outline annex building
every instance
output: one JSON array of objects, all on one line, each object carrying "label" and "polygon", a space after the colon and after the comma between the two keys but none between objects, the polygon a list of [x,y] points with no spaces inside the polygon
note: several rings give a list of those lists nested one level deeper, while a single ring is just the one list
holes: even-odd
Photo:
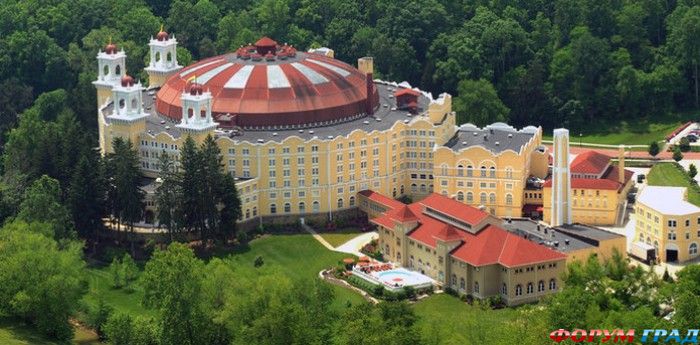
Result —
[{"label": "annex building", "polygon": [[[326,48],[302,52],[292,45],[279,43],[266,37],[229,53],[205,59],[188,66],[178,64],[175,37],[162,31],[149,41],[150,60],[145,70],[149,77],[147,86],[129,76],[126,70],[126,52],[111,43],[98,53],[98,77],[93,83],[97,89],[99,144],[103,155],[110,152],[114,137],[128,138],[138,150],[143,174],[150,179],[146,187],[148,208],[143,222],[153,224],[153,193],[159,172],[159,156],[165,153],[177,160],[183,143],[188,136],[201,143],[209,134],[214,137],[222,152],[225,169],[235,177],[242,203],[242,223],[297,222],[301,217],[322,221],[356,214],[358,192],[370,189],[392,198],[406,196],[418,201],[433,192],[479,208],[496,217],[521,217],[531,206],[547,209],[546,191],[534,194],[528,191],[529,181],[546,179],[550,172],[548,148],[542,144],[542,129],[533,126],[517,129],[499,122],[482,128],[467,124],[457,127],[450,94],[433,95],[405,84],[373,79],[373,58],[359,58],[356,67],[334,59],[332,50]],[[576,210],[584,215],[598,204],[583,203]],[[618,204],[610,194],[608,207]]]},{"label": "annex building", "polygon": [[656,257],[662,262],[684,262],[698,258],[698,246],[700,242],[700,207],[687,201],[687,188],[681,187],[651,186],[647,185],[639,192],[636,203],[636,214],[635,241],[651,245],[656,249]]}]

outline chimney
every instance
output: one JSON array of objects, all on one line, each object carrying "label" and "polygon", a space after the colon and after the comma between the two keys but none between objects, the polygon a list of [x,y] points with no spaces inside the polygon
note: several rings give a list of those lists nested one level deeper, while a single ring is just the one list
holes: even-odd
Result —
[{"label": "chimney", "polygon": [[365,112],[369,115],[373,115],[374,111],[373,103],[374,95],[373,72],[373,57],[363,57],[358,59],[358,70],[365,75],[366,79],[366,89],[367,95],[365,108]]},{"label": "chimney", "polygon": [[571,180],[569,154],[569,130],[560,128],[554,130],[553,146],[554,154],[554,158],[552,166],[552,184],[551,213],[551,226],[557,226],[565,224],[570,224],[572,221],[572,211],[570,202],[571,196]]},{"label": "chimney", "polygon": [[618,160],[618,181],[619,183],[624,185],[625,181],[625,149],[624,145],[619,145]]}]

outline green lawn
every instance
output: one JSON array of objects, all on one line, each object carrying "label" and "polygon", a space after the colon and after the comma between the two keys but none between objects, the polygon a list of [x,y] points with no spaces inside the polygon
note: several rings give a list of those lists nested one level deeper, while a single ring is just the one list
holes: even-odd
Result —
[{"label": "green lawn", "polygon": [[102,268],[92,268],[88,269],[89,290],[83,300],[88,303],[96,304],[101,297],[106,304],[118,311],[134,315],[155,316],[155,312],[145,308],[139,304],[144,293],[136,283],[134,286],[134,291],[130,293],[123,289],[113,289],[111,286],[108,267]]},{"label": "green lawn", "polygon": [[673,186],[688,187],[688,201],[696,205],[700,206],[700,191],[696,185],[691,185],[686,174],[681,167],[673,163],[661,163],[654,166],[648,174],[647,179],[649,185],[664,186]]},{"label": "green lawn", "polygon": [[321,236],[334,247],[337,247],[343,244],[361,234],[363,233],[358,229],[350,228],[352,229],[345,229],[332,232],[324,233],[320,233]]},{"label": "green lawn", "polygon": [[[312,279],[318,279],[318,273],[324,268],[335,265],[339,261],[349,256],[346,254],[329,251],[308,234],[299,234],[295,235],[280,235],[268,236],[252,241],[248,250],[231,254],[225,258],[237,267],[237,273],[256,275],[257,271],[253,266],[253,262],[258,255],[262,256],[265,266],[277,267],[282,272],[293,278]],[[359,294],[344,288],[333,286],[336,296],[336,307],[342,307],[349,301],[354,304],[360,303],[364,300]]]},{"label": "green lawn", "polygon": [[[0,344],[5,345],[52,345],[65,344],[58,342],[44,339],[31,327],[25,325],[13,320],[4,319],[0,319]],[[75,336],[72,343],[78,345],[93,345],[102,344],[96,338],[96,334],[83,329],[79,328],[75,330]]]},{"label": "green lawn", "polygon": [[[610,124],[598,123],[595,128],[577,129],[571,127],[570,140],[572,146],[576,146],[580,142],[587,143],[617,145],[621,144],[634,145],[647,145],[653,141],[660,141],[677,127],[695,117],[696,113],[687,112],[669,115],[662,119],[640,120],[633,123],[623,121],[616,124]],[[552,136],[551,132],[543,134],[544,140],[551,140]]]},{"label": "green lawn", "polygon": [[504,326],[517,321],[520,315],[516,309],[508,308],[498,310],[484,309],[466,304],[455,297],[447,294],[439,294],[417,302],[414,306],[414,310],[419,319],[417,325],[423,335],[431,339],[430,341],[435,344],[455,345],[468,344],[486,344],[503,343],[501,338],[504,332]]}]

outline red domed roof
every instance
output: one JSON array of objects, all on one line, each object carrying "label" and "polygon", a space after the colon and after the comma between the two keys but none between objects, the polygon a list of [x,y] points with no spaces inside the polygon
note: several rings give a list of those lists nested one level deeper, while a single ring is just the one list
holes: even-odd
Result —
[{"label": "red domed roof", "polygon": [[167,32],[161,30],[157,35],[156,38],[159,41],[165,41],[169,39],[169,36]]},{"label": "red domed roof", "polygon": [[124,87],[129,87],[134,85],[135,83],[134,78],[128,75],[124,75],[121,79],[121,85]]},{"label": "red domed roof", "polygon": [[106,45],[104,49],[105,53],[110,54],[116,54],[118,49],[116,44],[110,42],[110,43]]},{"label": "red domed roof", "polygon": [[261,56],[254,45],[242,47],[235,52],[207,59],[187,67],[168,79],[157,94],[156,106],[157,112],[178,121],[182,115],[180,95],[187,89],[189,79],[196,75],[198,83],[213,95],[213,114],[223,126],[240,126],[246,128],[277,126],[313,126],[354,118],[367,112],[368,106],[374,109],[379,104],[377,89],[370,86],[371,94],[368,101],[368,81],[365,75],[352,66],[329,57],[298,52],[291,46],[275,46],[276,51]]},{"label": "red domed roof", "polygon": [[200,84],[195,82],[195,83],[190,84],[189,89],[190,96],[191,95],[202,95],[203,91],[203,86]]}]

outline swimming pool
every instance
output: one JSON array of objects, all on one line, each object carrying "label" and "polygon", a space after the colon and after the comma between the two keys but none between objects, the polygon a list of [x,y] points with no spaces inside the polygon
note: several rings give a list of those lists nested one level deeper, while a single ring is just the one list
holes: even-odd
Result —
[{"label": "swimming pool", "polygon": [[393,269],[382,271],[374,271],[369,273],[355,272],[355,274],[373,283],[382,285],[389,290],[399,290],[406,286],[410,286],[416,289],[421,289],[431,287],[434,281],[430,278],[418,272],[411,271],[404,268],[393,268]]}]

